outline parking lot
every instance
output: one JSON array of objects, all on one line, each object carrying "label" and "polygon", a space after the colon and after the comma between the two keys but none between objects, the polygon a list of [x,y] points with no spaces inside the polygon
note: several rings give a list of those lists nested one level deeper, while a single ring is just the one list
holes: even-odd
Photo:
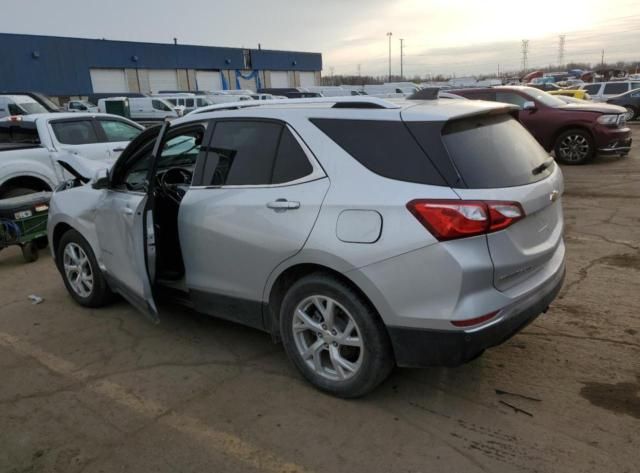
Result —
[{"label": "parking lot", "polygon": [[[162,324],[155,326],[123,301],[102,310],[86,310],[72,302],[47,252],[34,264],[25,264],[19,251],[13,248],[0,252],[0,472],[178,472],[194,471],[377,472],[473,471],[502,472],[636,472],[640,458],[640,253],[640,149],[636,144],[628,158],[599,158],[586,166],[563,167],[566,187],[564,196],[568,273],[563,290],[548,312],[511,340],[461,368],[398,369],[377,391],[361,400],[344,401],[320,393],[304,382],[287,360],[282,349],[263,333],[170,306],[161,307]],[[32,293],[45,299],[35,306],[27,298]],[[634,124],[634,141],[640,143],[640,126]]]}]

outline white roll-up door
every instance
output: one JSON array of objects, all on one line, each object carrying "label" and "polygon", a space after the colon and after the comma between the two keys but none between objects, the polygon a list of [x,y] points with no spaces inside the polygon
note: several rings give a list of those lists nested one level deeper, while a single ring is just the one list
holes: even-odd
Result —
[{"label": "white roll-up door", "polygon": [[177,73],[175,69],[153,69],[149,71],[149,82],[151,91],[154,93],[161,91],[179,90],[178,85]]},{"label": "white roll-up door", "polygon": [[90,75],[93,92],[96,93],[114,93],[129,92],[124,69],[90,69]]},{"label": "white roll-up door", "polygon": [[300,72],[299,77],[300,75],[300,86],[303,87],[309,87],[316,86],[316,77],[315,72]]},{"label": "white roll-up door", "polygon": [[271,88],[290,88],[289,80],[289,76],[287,71],[271,71],[270,76]]},{"label": "white roll-up door", "polygon": [[197,70],[196,73],[196,80],[197,90],[204,91],[215,91],[223,89],[222,79],[220,71],[211,71]]}]

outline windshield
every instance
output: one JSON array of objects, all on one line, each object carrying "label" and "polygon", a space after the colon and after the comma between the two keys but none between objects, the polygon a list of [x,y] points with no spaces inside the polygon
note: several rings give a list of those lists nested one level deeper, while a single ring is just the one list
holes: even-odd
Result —
[{"label": "windshield", "polygon": [[523,92],[531,98],[537,102],[541,103],[548,107],[556,108],[565,104],[562,100],[544,91],[531,87],[527,87],[523,88]]},{"label": "windshield", "polygon": [[21,103],[17,105],[28,113],[26,114],[48,113],[47,109],[45,108],[40,104],[36,102],[28,102],[24,103]]}]

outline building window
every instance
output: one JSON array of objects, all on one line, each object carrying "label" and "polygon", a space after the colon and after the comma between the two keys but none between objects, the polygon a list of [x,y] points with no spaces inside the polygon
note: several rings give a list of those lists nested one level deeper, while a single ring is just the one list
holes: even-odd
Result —
[{"label": "building window", "polygon": [[251,52],[250,50],[246,49],[244,50],[243,51],[243,69],[248,70],[252,69]]}]

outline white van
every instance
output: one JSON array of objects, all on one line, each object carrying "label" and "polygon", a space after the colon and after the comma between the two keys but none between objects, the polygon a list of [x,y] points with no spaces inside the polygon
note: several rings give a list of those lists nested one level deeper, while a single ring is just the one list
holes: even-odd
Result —
[{"label": "white van", "polygon": [[605,82],[587,83],[580,86],[580,89],[585,90],[589,95],[592,101],[603,102],[614,96],[622,94],[635,89],[640,88],[640,80],[638,81],[613,81]]},{"label": "white van", "polygon": [[182,108],[186,114],[198,108],[214,104],[207,96],[198,96],[194,94],[179,94],[173,95],[159,94],[154,97],[157,97],[167,101],[175,108]]},{"label": "white van", "polygon": [[134,120],[145,121],[160,121],[166,118],[178,118],[180,115],[169,102],[162,98],[156,97],[133,97],[129,98],[123,97],[110,97],[108,98],[103,98],[98,101],[98,108],[100,113],[106,113],[106,102],[114,100],[128,100],[130,113],[130,118]]},{"label": "white van", "polygon": [[48,113],[48,110],[35,100],[27,95],[0,95],[0,118],[18,115],[26,115],[40,113]]}]

